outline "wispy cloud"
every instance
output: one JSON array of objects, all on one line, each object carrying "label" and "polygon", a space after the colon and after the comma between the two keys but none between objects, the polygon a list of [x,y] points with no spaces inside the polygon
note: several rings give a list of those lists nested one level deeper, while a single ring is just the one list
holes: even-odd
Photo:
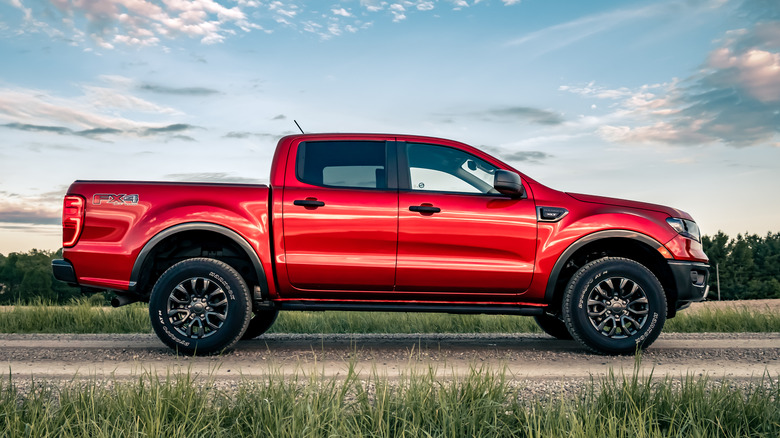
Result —
[{"label": "wispy cloud", "polygon": [[0,222],[20,224],[51,225],[61,224],[61,212],[56,204],[46,204],[30,200],[6,201],[8,200],[0,201]]},{"label": "wispy cloud", "polygon": [[147,83],[138,85],[139,90],[163,94],[179,95],[188,96],[207,96],[221,93],[217,90],[203,87],[173,87],[155,84],[150,84]]},{"label": "wispy cloud", "polygon": [[501,154],[501,158],[507,161],[523,162],[540,163],[543,161],[553,157],[554,156],[546,152],[538,151],[516,151],[518,152],[507,153]]},{"label": "wispy cloud", "polygon": [[525,121],[536,124],[547,125],[558,125],[564,122],[563,116],[553,111],[530,107],[518,106],[516,107],[509,107],[493,109],[483,113],[485,116],[500,120],[513,121],[518,120]]},{"label": "wispy cloud", "polygon": [[[125,130],[110,128],[96,128],[84,130],[73,130],[69,128],[60,126],[33,125],[29,124],[11,123],[0,125],[0,127],[20,131],[49,133],[63,135],[69,135],[97,139],[105,135],[122,135],[143,136],[141,137],[162,135],[187,131],[197,128],[191,125],[185,124],[174,124],[163,126],[141,128],[137,129]],[[185,139],[195,141],[190,137],[184,138]]]},{"label": "wispy cloud", "polygon": [[[182,116],[181,112],[169,107],[160,105],[133,95],[132,90],[135,86],[133,81],[119,76],[100,77],[100,81],[110,86],[80,85],[83,95],[73,97],[61,97],[45,90],[21,88],[0,88],[0,128],[22,131],[75,136],[94,139],[101,139],[107,136],[134,136],[139,137],[180,133],[197,128],[189,124],[164,122],[172,116]],[[138,117],[138,113],[152,114],[157,121],[151,122],[122,116],[123,111]]]},{"label": "wispy cloud", "polygon": [[228,183],[249,184],[260,184],[264,183],[261,179],[243,177],[223,172],[196,172],[194,173],[175,173],[165,175],[165,179],[177,181],[202,182]]},{"label": "wispy cloud", "polygon": [[240,131],[231,131],[224,135],[223,138],[234,139],[244,139],[252,137],[262,138],[269,139],[276,139],[280,138],[283,134],[261,133],[256,132]]},{"label": "wispy cloud", "polygon": [[553,155],[542,151],[516,150],[511,150],[504,147],[498,147],[494,146],[482,145],[479,148],[507,162],[521,162],[539,164],[553,157]]},{"label": "wispy cloud", "polygon": [[[689,2],[680,2],[676,0],[668,0],[658,2],[642,3],[637,7],[627,7],[585,16],[566,22],[550,26],[521,36],[510,40],[504,44],[508,47],[528,47],[535,57],[565,48],[588,38],[611,30],[621,26],[627,26],[634,22],[646,20],[660,16],[672,16],[679,15],[682,10],[696,10],[700,8],[711,8],[721,4],[722,0],[697,0]],[[517,3],[504,1],[506,5]]]},{"label": "wispy cloud", "polygon": [[455,113],[439,114],[441,123],[455,123],[456,119],[463,118],[475,119],[487,122],[500,123],[515,123],[517,122],[552,126],[563,124],[565,121],[562,115],[556,112],[550,110],[532,107],[522,106],[507,106],[505,107],[498,107],[475,112],[465,113]]},{"label": "wispy cloud", "polygon": [[180,124],[173,124],[165,126],[145,128],[139,132],[140,135],[145,136],[165,134],[174,133],[179,133],[191,130],[197,128],[191,125],[178,123]]}]

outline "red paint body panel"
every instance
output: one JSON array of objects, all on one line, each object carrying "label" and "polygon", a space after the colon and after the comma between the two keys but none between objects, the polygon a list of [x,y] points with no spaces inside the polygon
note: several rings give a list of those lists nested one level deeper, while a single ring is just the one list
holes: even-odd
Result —
[{"label": "red paint body panel", "polygon": [[[398,193],[373,190],[334,189],[335,188],[312,187],[285,187],[282,210],[284,231],[284,263],[291,288],[284,290],[293,296],[316,297],[316,290],[344,290],[389,291],[393,290],[395,276],[398,222]],[[325,206],[314,208],[293,205],[294,200],[312,199],[324,202]]]},{"label": "red paint body panel", "polygon": [[[112,289],[126,289],[134,263],[145,244],[153,237],[167,228],[183,223],[200,222],[214,223],[233,230],[246,240],[271,272],[268,219],[268,203],[269,189],[264,186],[252,186],[225,184],[152,183],[140,182],[99,182],[77,181],[70,186],[68,193],[82,195],[87,199],[84,226],[81,237],[75,246],[63,250],[63,257],[73,263],[80,283]],[[103,193],[138,194],[138,204],[115,204],[103,202],[98,206],[92,202],[94,195]]]},{"label": "red paint body panel", "polygon": [[[505,300],[513,300],[530,285],[533,272],[536,247],[536,209],[532,199],[511,199],[501,196],[445,194],[432,192],[401,192],[400,197],[398,247],[398,268],[396,286],[398,291],[423,291],[438,292],[444,300],[449,292],[469,293],[476,300],[483,300],[486,295],[506,294]],[[427,204],[441,208],[440,213],[428,214],[410,211],[409,206]]]},{"label": "red paint body panel", "polygon": [[[700,243],[680,236],[666,222],[667,217],[691,218],[684,212],[663,206],[587,195],[569,194],[548,188],[484,152],[455,141],[428,137],[382,134],[313,134],[287,136],[280,140],[271,166],[270,187],[258,185],[75,181],[67,193],[82,196],[87,201],[81,238],[62,254],[72,263],[79,284],[122,291],[132,287],[131,271],[144,246],[160,232],[180,224],[203,222],[219,225],[239,234],[259,258],[268,280],[267,293],[272,300],[318,300],[392,302],[545,305],[545,292],[552,272],[565,250],[596,233],[615,230],[655,242],[673,259],[707,263]],[[401,142],[441,145],[464,150],[502,169],[519,173],[527,196],[518,200],[499,195],[472,195],[400,189],[361,189],[321,187],[299,182],[296,176],[296,154],[300,143],[321,140]],[[563,207],[569,212],[557,222],[537,221],[538,207]],[[137,202],[115,203],[102,200],[98,206],[92,202],[96,194],[138,195]],[[410,211],[409,206],[430,204],[442,210],[433,214]],[[324,206],[310,207],[295,204],[296,199],[324,201]]]}]

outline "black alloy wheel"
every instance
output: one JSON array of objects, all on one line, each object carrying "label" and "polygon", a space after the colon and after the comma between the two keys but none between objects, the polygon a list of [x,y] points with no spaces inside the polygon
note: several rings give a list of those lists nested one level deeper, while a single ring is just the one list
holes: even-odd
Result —
[{"label": "black alloy wheel", "polygon": [[214,259],[204,258],[193,258],[177,263],[164,272],[155,284],[150,299],[149,308],[152,325],[159,338],[168,346],[182,353],[204,355],[220,352],[230,348],[239,340],[246,330],[251,316],[251,304],[249,292],[246,284],[236,270],[226,263]]},{"label": "black alloy wheel", "polygon": [[592,351],[604,354],[631,354],[652,344],[661,332],[666,318],[667,303],[663,288],[653,273],[644,266],[631,259],[608,257],[590,262],[578,270],[568,284],[563,301],[563,310],[564,322],[575,339]]}]

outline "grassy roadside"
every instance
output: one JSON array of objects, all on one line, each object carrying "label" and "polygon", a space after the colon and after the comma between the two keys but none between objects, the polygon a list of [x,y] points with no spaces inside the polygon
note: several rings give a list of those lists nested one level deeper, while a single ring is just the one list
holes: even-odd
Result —
[{"label": "grassy roadside", "polygon": [[426,436],[431,437],[539,437],[714,437],[727,436],[780,437],[780,383],[769,378],[736,384],[691,377],[679,379],[612,375],[585,385],[577,394],[555,397],[544,394],[531,394],[513,385],[507,373],[474,367],[468,375],[445,382],[436,380],[435,372],[412,373],[395,382],[376,375],[364,382],[349,371],[345,379],[330,379],[317,375],[272,376],[260,381],[242,380],[237,387],[227,387],[207,377],[196,378],[188,374],[163,377],[142,376],[134,381],[38,383],[21,390],[10,378],[0,382],[0,436],[81,436],[104,437],[137,436],[189,437],[193,436],[360,437]]},{"label": "grassy roadside", "polygon": [[[460,315],[403,313],[354,312],[282,312],[270,332],[274,333],[541,333],[532,318],[500,315]],[[0,333],[151,333],[147,307],[141,304],[134,304],[116,309],[91,305],[86,299],[69,306],[40,304],[31,306],[15,306],[0,313]],[[770,308],[732,307],[688,309],[679,313],[677,317],[667,321],[664,331],[685,333],[706,332],[780,332],[780,313]]]}]

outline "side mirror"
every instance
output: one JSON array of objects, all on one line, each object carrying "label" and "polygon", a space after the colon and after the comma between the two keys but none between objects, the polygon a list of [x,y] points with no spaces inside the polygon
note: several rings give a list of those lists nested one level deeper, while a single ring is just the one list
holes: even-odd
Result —
[{"label": "side mirror", "polygon": [[498,169],[500,170],[495,170],[493,187],[501,194],[513,197],[525,197],[525,190],[519,175],[511,171]]}]

